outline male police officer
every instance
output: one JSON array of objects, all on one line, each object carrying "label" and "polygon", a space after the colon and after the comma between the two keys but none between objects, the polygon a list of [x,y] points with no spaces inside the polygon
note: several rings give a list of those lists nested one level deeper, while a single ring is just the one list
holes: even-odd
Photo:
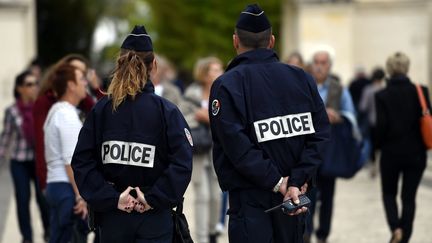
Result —
[{"label": "male police officer", "polygon": [[225,191],[229,191],[230,199],[230,209],[229,238],[230,242],[302,242],[304,224],[303,217],[297,215],[306,211],[306,208],[301,208],[290,216],[278,211],[267,214],[263,211],[290,198],[297,204],[301,187],[313,178],[321,161],[319,152],[329,135],[329,124],[326,112],[315,83],[312,77],[300,69],[281,63],[276,55],[271,49],[275,43],[270,24],[263,10],[257,5],[250,5],[240,14],[233,37],[233,43],[238,55],[228,66],[226,72],[215,81],[211,89],[210,104],[210,115],[214,146],[214,164],[221,188]]}]

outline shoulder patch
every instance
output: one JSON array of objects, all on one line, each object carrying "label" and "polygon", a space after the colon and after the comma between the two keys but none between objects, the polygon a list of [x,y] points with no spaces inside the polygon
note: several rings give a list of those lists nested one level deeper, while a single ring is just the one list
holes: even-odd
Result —
[{"label": "shoulder patch", "polygon": [[191,146],[193,146],[193,142],[192,137],[190,131],[186,128],[184,128],[184,130],[186,137],[188,140]]},{"label": "shoulder patch", "polygon": [[215,116],[219,113],[220,109],[220,102],[216,99],[215,98],[212,102],[211,107],[212,111],[212,115]]}]

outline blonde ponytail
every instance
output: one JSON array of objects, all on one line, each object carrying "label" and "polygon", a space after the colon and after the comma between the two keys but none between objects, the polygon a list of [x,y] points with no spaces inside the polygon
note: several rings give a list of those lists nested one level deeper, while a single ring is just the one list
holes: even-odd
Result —
[{"label": "blonde ponytail", "polygon": [[112,105],[114,112],[118,107],[129,95],[133,99],[143,88],[149,78],[149,74],[152,68],[152,63],[154,59],[153,52],[137,52],[129,50],[123,50],[117,60],[117,63],[112,75],[112,80],[107,92],[108,96],[112,99]]}]

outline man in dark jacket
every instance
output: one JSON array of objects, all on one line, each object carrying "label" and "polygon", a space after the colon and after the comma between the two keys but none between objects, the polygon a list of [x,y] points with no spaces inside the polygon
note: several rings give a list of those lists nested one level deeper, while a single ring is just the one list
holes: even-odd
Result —
[{"label": "man in dark jacket", "polygon": [[229,242],[302,242],[304,223],[303,216],[299,215],[308,209],[302,208],[288,216],[279,211],[266,214],[264,210],[291,198],[298,205],[302,187],[314,177],[321,160],[320,150],[329,136],[329,124],[326,112],[313,78],[302,70],[279,62],[277,55],[272,51],[275,41],[268,18],[258,5],[249,5],[240,15],[233,38],[233,43],[238,55],[229,65],[225,73],[214,82],[210,96],[210,117],[214,146],[213,155],[215,168],[221,188],[225,191],[229,191],[230,209]]}]

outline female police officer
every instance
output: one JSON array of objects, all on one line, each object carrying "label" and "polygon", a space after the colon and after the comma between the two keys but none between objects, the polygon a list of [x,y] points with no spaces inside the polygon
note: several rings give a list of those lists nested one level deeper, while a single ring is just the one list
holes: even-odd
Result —
[{"label": "female police officer", "polygon": [[[81,131],[72,161],[76,182],[82,196],[98,215],[98,225],[101,231],[101,242],[171,242],[172,230],[171,208],[181,201],[191,177],[192,163],[192,141],[188,126],[180,112],[173,104],[155,94],[150,78],[156,72],[157,64],[154,57],[151,40],[143,26],[136,26],[123,43],[121,49],[108,91],[108,96],[99,101],[86,120]],[[130,195],[131,190],[136,190],[136,198]]]}]

